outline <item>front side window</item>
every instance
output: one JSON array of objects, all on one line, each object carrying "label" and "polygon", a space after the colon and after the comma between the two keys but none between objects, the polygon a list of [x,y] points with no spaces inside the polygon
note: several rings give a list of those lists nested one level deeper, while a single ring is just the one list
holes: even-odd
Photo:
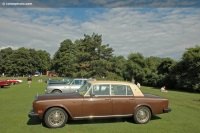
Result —
[{"label": "front side window", "polygon": [[96,95],[94,96],[99,95],[110,95],[110,85],[93,85],[93,87],[91,91],[93,92],[91,93]]}]

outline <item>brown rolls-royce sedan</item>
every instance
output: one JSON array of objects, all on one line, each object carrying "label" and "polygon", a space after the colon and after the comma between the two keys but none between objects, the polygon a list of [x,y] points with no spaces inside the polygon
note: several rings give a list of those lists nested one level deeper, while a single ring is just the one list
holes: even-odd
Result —
[{"label": "brown rolls-royce sedan", "polygon": [[52,128],[64,127],[68,119],[78,120],[79,119],[96,118],[119,117],[133,117],[133,119],[136,123],[143,124],[147,123],[151,118],[152,114],[153,115],[170,112],[172,110],[168,106],[168,99],[153,95],[147,94],[143,94],[140,90],[135,84],[127,82],[111,81],[87,81],[77,92],[61,94],[47,94],[41,95],[36,97],[35,101],[33,103],[33,110],[31,110],[29,114],[29,118],[38,117],[43,120],[47,127]]}]

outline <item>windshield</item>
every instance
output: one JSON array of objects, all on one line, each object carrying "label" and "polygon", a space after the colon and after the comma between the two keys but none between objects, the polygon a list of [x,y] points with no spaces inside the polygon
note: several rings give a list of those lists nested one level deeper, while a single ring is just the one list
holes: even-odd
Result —
[{"label": "windshield", "polygon": [[64,82],[67,84],[70,84],[73,80],[73,78],[64,78],[63,81]]},{"label": "windshield", "polygon": [[91,86],[91,84],[89,83],[84,84],[81,88],[80,87],[78,91],[80,95],[85,95],[85,94]]}]

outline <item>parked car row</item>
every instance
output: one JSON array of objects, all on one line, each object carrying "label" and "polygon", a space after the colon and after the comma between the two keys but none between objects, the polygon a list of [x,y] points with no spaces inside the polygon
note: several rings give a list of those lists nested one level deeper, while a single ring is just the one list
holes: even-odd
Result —
[{"label": "parked car row", "polygon": [[9,86],[11,84],[5,80],[4,81],[0,81],[0,87],[3,88],[6,86]]},{"label": "parked car row", "polygon": [[[129,82],[117,81],[101,81],[91,80],[79,78],[73,78],[70,82],[48,83],[45,91],[47,94],[40,95],[36,95],[33,103],[33,107],[28,115],[30,119],[36,117],[42,120],[47,127],[52,128],[56,128],[63,127],[67,123],[68,119],[76,120],[85,119],[101,118],[122,117],[132,117],[135,122],[139,124],[144,124],[148,123],[152,116],[158,114],[167,113],[172,110],[168,107],[169,103],[168,99],[160,97],[155,95],[147,94],[143,94],[141,90],[134,84]],[[57,93],[55,94],[48,94],[50,93]]]},{"label": "parked car row", "polygon": [[4,87],[7,86],[13,85],[24,82],[22,80],[14,79],[6,79],[8,80],[4,80],[0,81],[0,85],[2,89]]}]

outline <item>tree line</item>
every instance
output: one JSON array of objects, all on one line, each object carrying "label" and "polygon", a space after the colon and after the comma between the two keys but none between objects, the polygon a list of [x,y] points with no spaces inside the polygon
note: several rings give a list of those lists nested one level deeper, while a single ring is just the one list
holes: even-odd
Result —
[{"label": "tree line", "polygon": [[106,45],[102,44],[102,36],[94,33],[91,35],[84,35],[84,39],[78,39],[73,42],[69,39],[67,39],[60,43],[60,46],[51,60],[50,54],[46,51],[32,49],[28,49],[23,47],[16,50],[9,48],[2,49],[0,52],[0,73],[4,73],[9,76],[20,76],[29,74],[33,74],[36,70],[40,72],[45,73],[50,70],[60,76],[65,77],[81,77],[88,78],[90,77],[103,80],[124,80],[129,81],[133,80],[143,85],[158,87],[165,86],[170,89],[178,89],[186,91],[200,91],[200,46],[196,46],[191,48],[187,48],[182,57],[180,61],[175,61],[170,58],[164,58],[149,56],[151,57],[145,57],[140,53],[130,53],[126,59],[122,56],[117,56],[113,55],[114,49],[107,44]]}]

